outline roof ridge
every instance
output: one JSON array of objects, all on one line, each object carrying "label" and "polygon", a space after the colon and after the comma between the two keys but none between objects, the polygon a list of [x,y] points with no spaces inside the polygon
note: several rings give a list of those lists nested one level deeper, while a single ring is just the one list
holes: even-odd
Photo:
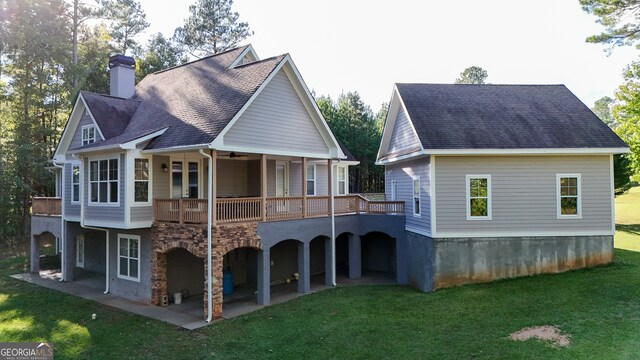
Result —
[{"label": "roof ridge", "polygon": [[248,66],[251,65],[261,63],[268,61],[273,60],[280,57],[284,57],[283,58],[289,55],[289,53],[285,53],[283,54],[282,54],[259,60],[254,61],[249,63],[238,65],[232,68],[233,69],[235,69]]},{"label": "roof ridge", "polygon": [[182,64],[171,67],[164,69],[151,73],[151,75],[159,74],[165,72],[178,68],[196,63],[205,60],[221,55],[240,49],[246,48],[252,44],[248,44],[242,46],[231,49],[226,50],[222,52],[213,54]]},{"label": "roof ridge", "polygon": [[141,102],[141,100],[139,100],[132,98],[128,99],[110,95],[93,92],[89,91],[81,90],[80,93],[85,94],[97,95],[97,96],[109,98],[126,101],[130,101]]},{"label": "roof ridge", "polygon": [[498,84],[494,83],[486,84],[466,84],[444,83],[394,83],[397,85],[430,85],[447,86],[451,86],[455,85],[456,86],[460,85],[465,86],[501,86],[506,87],[510,86],[517,87],[523,87],[528,86],[532,87],[555,86],[562,86],[566,87],[566,85],[561,83],[555,84],[502,84],[498,83]]}]

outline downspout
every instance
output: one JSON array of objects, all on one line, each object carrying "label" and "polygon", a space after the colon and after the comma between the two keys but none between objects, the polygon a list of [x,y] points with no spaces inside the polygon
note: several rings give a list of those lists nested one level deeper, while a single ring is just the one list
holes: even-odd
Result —
[{"label": "downspout", "polygon": [[[110,290],[110,284],[109,280],[110,270],[109,246],[110,242],[110,231],[107,229],[98,228],[85,225],[84,208],[85,200],[88,201],[84,196],[85,171],[84,157],[81,156],[79,159],[81,162],[81,168],[80,191],[79,197],[80,199],[80,224],[81,228],[90,229],[88,230],[104,231],[105,233],[106,252],[105,271],[105,289],[104,294],[108,294]],[[76,155],[71,155],[77,159]]]},{"label": "downspout", "polygon": [[334,170],[334,165],[332,160],[331,163],[331,167],[329,170],[331,173],[330,196],[331,202],[331,207],[330,211],[331,219],[331,230],[332,252],[332,262],[333,266],[332,277],[332,285],[335,286],[337,285],[336,280],[336,239],[335,216],[334,182],[336,182]]},{"label": "downspout", "polygon": [[206,322],[208,323],[212,321],[212,263],[211,259],[212,251],[212,201],[213,191],[212,187],[213,169],[213,161],[212,157],[201,149],[200,148],[199,153],[208,159],[208,185],[207,189],[208,197],[207,207],[208,211],[207,222],[207,317]]},{"label": "downspout", "polygon": [[62,165],[59,165],[52,161],[52,165],[57,168],[61,169],[61,186],[62,190],[61,203],[61,222],[62,220],[61,229],[61,250],[60,254],[61,262],[61,276],[59,281],[62,282],[64,281],[64,277],[66,266],[65,267],[66,245],[66,227],[64,218],[65,212],[65,201],[64,197],[65,187],[65,181],[64,166],[66,162],[61,162]]}]

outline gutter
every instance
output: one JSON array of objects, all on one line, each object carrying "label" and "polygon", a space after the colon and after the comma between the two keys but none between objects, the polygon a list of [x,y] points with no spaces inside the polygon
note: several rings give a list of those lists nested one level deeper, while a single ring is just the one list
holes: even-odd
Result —
[{"label": "gutter", "polygon": [[60,253],[61,257],[61,277],[59,281],[62,282],[64,281],[64,276],[66,268],[65,262],[66,248],[66,227],[64,213],[65,215],[65,203],[64,198],[65,186],[65,182],[64,165],[67,163],[63,160],[59,166],[55,161],[51,161],[52,165],[57,168],[61,170],[61,186],[62,190],[61,203],[61,222],[62,220],[61,229],[61,249]]},{"label": "gutter", "polygon": [[[335,210],[334,185],[336,182],[334,167],[335,168],[333,161],[331,163],[331,169],[328,169],[331,173],[330,196],[331,202],[330,216],[331,214],[331,230],[332,252],[332,261],[333,267],[331,277],[332,275],[332,285],[335,286],[337,285],[336,280],[336,239],[335,216]],[[337,162],[340,162],[339,158]]]},{"label": "gutter", "polygon": [[[107,229],[99,228],[88,226],[84,224],[85,219],[84,216],[85,199],[84,194],[85,177],[84,170],[85,168],[84,157],[80,157],[81,165],[81,170],[80,193],[79,195],[80,199],[80,224],[81,228],[92,230],[101,231],[105,232],[106,253],[105,272],[105,289],[104,294],[108,294],[110,291],[110,283],[109,279],[110,273],[110,253],[109,249],[110,241],[110,231]],[[77,159],[76,155],[71,155]]]},{"label": "gutter", "polygon": [[208,198],[207,207],[208,205],[207,228],[207,317],[206,322],[208,323],[212,321],[212,263],[211,259],[212,251],[212,201],[213,191],[212,187],[213,167],[213,158],[202,149],[199,149],[200,154],[208,159],[208,189],[207,187]]}]

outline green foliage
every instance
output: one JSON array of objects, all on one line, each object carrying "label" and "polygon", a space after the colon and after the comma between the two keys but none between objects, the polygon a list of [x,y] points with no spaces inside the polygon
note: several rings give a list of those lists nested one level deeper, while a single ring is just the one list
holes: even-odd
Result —
[{"label": "green foliage", "polygon": [[631,153],[627,155],[630,162],[630,166],[635,180],[640,179],[640,60],[628,65],[623,74],[624,84],[620,85],[615,95],[617,101],[612,110],[612,114],[615,121],[615,126],[614,130],[630,147]]},{"label": "green foliage", "polygon": [[80,88],[82,90],[108,94],[110,90],[109,85],[109,75],[108,70],[109,56],[117,50],[109,43],[111,38],[104,23],[100,23],[93,26],[84,26],[80,28],[79,45],[79,56],[80,60],[77,67],[80,79],[78,88],[74,90],[74,96]]},{"label": "green foliage", "polygon": [[591,110],[604,122],[610,127],[613,128],[616,126],[615,121],[611,113],[611,108],[614,101],[611,97],[607,96],[603,96],[603,97],[595,101],[593,108]]},{"label": "green foliage", "polygon": [[172,67],[185,63],[187,59],[184,55],[181,47],[174,43],[172,39],[165,38],[161,33],[154,34],[137,60],[136,73],[136,82],[140,81],[147,75],[151,73]]},{"label": "green foliage", "polygon": [[348,92],[340,95],[336,103],[331,98],[323,96],[316,100],[319,108],[336,138],[341,141],[360,163],[357,167],[350,167],[349,180],[350,192],[358,193],[363,192],[384,192],[384,169],[380,166],[376,166],[375,162],[382,132],[381,121],[383,124],[386,113],[386,106],[375,116],[369,106],[364,103],[357,92]]},{"label": "green foliage", "polygon": [[122,54],[126,54],[127,50],[132,50],[135,54],[139,49],[139,45],[135,37],[149,27],[150,24],[146,21],[146,15],[138,1],[134,0],[101,0],[102,7],[99,13],[102,18],[108,20],[108,32],[111,37],[116,49]]},{"label": "green foliage", "polygon": [[189,7],[189,16],[184,22],[183,26],[176,29],[174,36],[177,42],[183,44],[189,53],[198,58],[218,53],[237,46],[243,40],[253,34],[247,22],[239,22],[239,14],[232,11],[233,0],[196,0],[195,4]]},{"label": "green foliage", "polygon": [[606,27],[605,31],[599,34],[589,36],[586,41],[592,43],[599,43],[611,45],[611,47],[636,44],[640,38],[640,2],[639,0],[580,0],[583,10],[588,13],[597,16],[596,22]]},{"label": "green foliage", "polygon": [[472,66],[467,68],[462,72],[460,73],[460,77],[455,80],[455,84],[484,84],[488,76],[488,72],[482,68],[477,66]]}]

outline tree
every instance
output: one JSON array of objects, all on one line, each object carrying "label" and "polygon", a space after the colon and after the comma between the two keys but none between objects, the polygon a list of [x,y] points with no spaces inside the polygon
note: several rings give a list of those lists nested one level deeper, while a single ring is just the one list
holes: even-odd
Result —
[{"label": "tree", "polygon": [[237,46],[240,42],[253,34],[247,22],[239,22],[239,13],[231,11],[233,0],[197,0],[195,4],[189,7],[189,16],[184,22],[183,26],[176,29],[174,35],[174,39],[179,43],[185,46],[187,50],[191,55],[199,58],[221,52]]},{"label": "tree", "polygon": [[586,41],[592,43],[610,44],[612,48],[616,46],[629,45],[635,44],[640,38],[640,0],[580,0],[583,10],[598,17],[596,21],[606,27],[605,31],[599,34],[589,36]]},{"label": "tree", "polygon": [[614,100],[608,96],[604,96],[596,101],[592,109],[591,110],[604,122],[611,128],[615,128],[615,121],[611,113],[611,109]]},{"label": "tree", "polygon": [[78,89],[100,93],[104,93],[108,94],[110,90],[109,83],[109,74],[108,70],[109,56],[113,53],[117,51],[110,43],[111,38],[104,23],[99,23],[93,26],[84,26],[80,28],[79,35],[79,57],[80,59],[77,71],[79,75],[79,82],[78,87],[74,91],[71,98],[75,98]]},{"label": "tree", "polygon": [[148,74],[182,64],[187,62],[187,58],[185,57],[181,47],[176,44],[170,39],[165,38],[160,32],[152,36],[143,52],[141,54],[137,62],[136,71],[136,81],[139,82]]},{"label": "tree", "polygon": [[636,61],[626,67],[623,73],[624,83],[620,85],[615,95],[617,101],[612,110],[612,114],[616,125],[614,130],[630,147],[631,153],[627,155],[629,159],[633,175],[637,180],[640,176],[640,61]]},{"label": "tree", "polygon": [[74,87],[74,91],[78,91],[78,73],[77,69],[78,63],[78,39],[80,28],[85,21],[94,17],[97,13],[92,8],[81,2],[81,0],[71,0],[71,10],[68,15],[71,19],[72,41],[72,59],[73,69],[71,69],[72,73],[72,86]]},{"label": "tree", "polygon": [[487,71],[477,66],[472,66],[465,69],[455,81],[456,84],[484,84],[486,79],[487,79],[488,75]]},{"label": "tree", "polygon": [[111,37],[116,49],[122,54],[126,54],[127,50],[131,50],[135,53],[139,48],[139,44],[134,38],[150,26],[146,19],[146,15],[138,1],[134,0],[101,0],[102,8],[99,13],[102,18],[108,20],[108,32]]}]

